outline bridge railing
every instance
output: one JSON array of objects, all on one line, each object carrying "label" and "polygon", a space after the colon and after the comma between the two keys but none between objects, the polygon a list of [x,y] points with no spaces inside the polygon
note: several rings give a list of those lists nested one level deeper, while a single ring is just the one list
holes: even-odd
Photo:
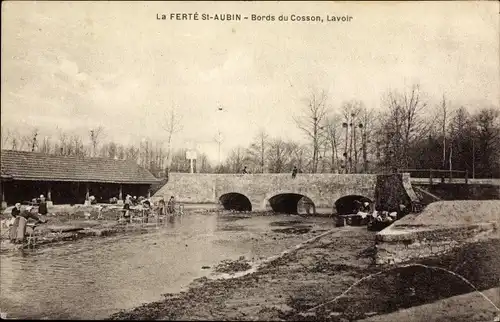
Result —
[{"label": "bridge railing", "polygon": [[456,182],[465,182],[467,185],[469,181],[468,175],[468,171],[456,170],[429,169],[398,169],[398,173],[410,173],[411,180],[418,179],[422,179],[429,182],[431,184],[440,182],[444,184],[447,180],[449,183]]}]

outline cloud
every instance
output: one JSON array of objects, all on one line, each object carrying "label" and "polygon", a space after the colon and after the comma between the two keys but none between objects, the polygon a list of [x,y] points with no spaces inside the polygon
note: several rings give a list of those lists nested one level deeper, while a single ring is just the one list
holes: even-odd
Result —
[{"label": "cloud", "polygon": [[[406,80],[419,80],[431,98],[439,98],[445,91],[454,101],[479,100],[499,104],[498,18],[484,9],[475,11],[474,7],[456,3],[458,10],[398,3],[396,10],[391,6],[371,4],[367,7],[350,4],[334,4],[334,10],[357,13],[351,25],[335,25],[247,23],[211,23],[204,25],[188,22],[160,23],[154,19],[156,10],[165,11],[164,4],[123,4],[82,2],[77,4],[9,2],[2,32],[2,126],[8,122],[14,125],[20,120],[49,127],[77,128],[86,133],[88,127],[103,124],[109,134],[106,138],[124,142],[147,136],[163,139],[165,134],[160,126],[161,118],[171,106],[176,105],[183,116],[184,130],[178,133],[176,140],[181,145],[187,140],[210,141],[219,128],[227,138],[223,150],[251,139],[258,128],[265,127],[271,134],[302,138],[290,117],[299,112],[311,87],[329,90],[331,106],[338,108],[344,100],[355,98],[363,99],[368,107],[378,107],[381,93],[390,88],[402,89]],[[284,7],[278,3],[264,5],[265,11],[289,13],[298,12],[299,4]],[[306,8],[312,13],[333,11],[329,3]],[[254,4],[234,3],[235,11],[249,12],[257,8]],[[171,4],[171,10],[181,12],[192,4]],[[223,116],[215,112],[219,102],[229,111]],[[213,4],[195,4],[211,11]]]}]

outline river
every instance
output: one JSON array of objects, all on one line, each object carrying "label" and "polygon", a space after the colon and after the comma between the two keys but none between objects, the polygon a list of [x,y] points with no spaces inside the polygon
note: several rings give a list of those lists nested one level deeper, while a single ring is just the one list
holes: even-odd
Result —
[{"label": "river", "polygon": [[8,318],[41,319],[102,319],[122,309],[130,309],[144,303],[159,300],[164,293],[180,291],[194,279],[207,275],[212,271],[201,267],[206,266],[213,267],[223,259],[236,259],[243,255],[248,259],[272,256],[309,237],[305,235],[293,235],[277,238],[273,236],[286,234],[273,233],[271,229],[284,228],[273,226],[272,222],[299,220],[319,231],[332,228],[331,220],[324,218],[310,218],[306,220],[296,216],[277,215],[273,216],[237,217],[210,215],[189,214],[171,221],[154,231],[143,234],[126,234],[104,238],[91,238],[37,250],[0,255],[0,311],[6,313]]}]

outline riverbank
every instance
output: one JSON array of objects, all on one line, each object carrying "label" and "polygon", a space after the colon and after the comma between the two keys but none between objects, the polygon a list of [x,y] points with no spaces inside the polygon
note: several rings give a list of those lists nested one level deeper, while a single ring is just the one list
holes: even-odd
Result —
[{"label": "riverbank", "polygon": [[148,224],[122,224],[115,222],[96,222],[88,221],[86,222],[75,222],[62,226],[48,225],[42,228],[36,228],[35,241],[32,245],[26,241],[22,244],[13,244],[7,238],[2,238],[0,246],[0,251],[13,251],[32,248],[39,248],[51,246],[61,243],[92,237],[106,237],[115,235],[121,233],[145,233],[158,227],[156,223]]},{"label": "riverbank", "polygon": [[[115,205],[94,205],[90,206],[78,205],[56,205],[49,208],[50,215],[42,217],[49,221],[45,224],[41,224],[36,227],[34,234],[36,240],[35,247],[45,247],[63,242],[74,241],[84,238],[91,237],[103,237],[110,236],[122,233],[144,233],[159,228],[165,224],[165,220],[157,225],[155,216],[150,219],[149,223],[118,223],[116,219],[119,214],[122,207]],[[270,211],[256,212],[239,212],[222,210],[214,204],[186,204],[183,215],[197,214],[206,215],[219,215],[230,218],[246,218],[258,216],[272,216],[276,214]],[[0,251],[12,251],[34,247],[26,242],[23,244],[12,244],[8,239],[8,229],[2,225],[0,239]],[[11,218],[10,213],[12,206],[1,213],[0,218],[3,220]],[[331,214],[320,213],[316,215],[308,217],[328,218]],[[173,221],[175,216],[167,216],[166,221]],[[104,206],[100,212],[98,209]],[[305,219],[307,216],[299,216]],[[100,215],[101,219],[97,220]]]},{"label": "riverbank", "polygon": [[[129,319],[204,320],[311,320],[350,321],[383,315],[403,309],[430,303],[453,296],[471,292],[473,288],[451,272],[462,276],[479,289],[498,287],[500,283],[500,259],[498,255],[500,244],[498,239],[468,245],[443,256],[424,259],[413,263],[427,266],[373,266],[374,246],[374,234],[363,227],[342,227],[300,248],[264,264],[255,271],[239,277],[227,279],[202,278],[193,282],[187,291],[174,294],[165,294],[163,300],[141,306],[129,311],[118,312],[109,318],[119,320]],[[479,314],[458,315],[452,308],[448,319],[461,322],[494,320],[495,309]],[[476,308],[468,307],[468,313],[473,312]],[[413,321],[425,321],[422,314],[422,318]]]},{"label": "riverbank", "polygon": [[[51,207],[49,216],[39,216],[48,221],[46,223],[37,225],[33,233],[34,239],[34,243],[28,244],[27,240],[22,244],[12,244],[8,238],[8,232],[9,228],[2,225],[1,229],[0,248],[1,251],[12,251],[35,247],[44,247],[62,242],[73,241],[89,237],[101,237],[114,235],[118,233],[131,232],[146,232],[157,227],[156,223],[148,224],[140,224],[136,223],[128,224],[119,223],[116,219],[119,213],[121,207],[108,207],[103,211],[99,212],[98,206],[77,206],[62,205]],[[10,213],[7,208],[1,215],[2,220],[10,218]],[[27,228],[27,237],[30,233],[31,228]],[[28,222],[32,222],[31,218]]]}]

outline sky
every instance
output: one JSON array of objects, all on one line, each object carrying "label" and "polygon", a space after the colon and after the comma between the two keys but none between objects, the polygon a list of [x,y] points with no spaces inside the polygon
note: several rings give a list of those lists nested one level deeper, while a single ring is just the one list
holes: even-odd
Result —
[{"label": "sky", "polygon": [[[41,135],[56,138],[58,131],[74,132],[88,139],[90,129],[100,126],[105,128],[105,139],[125,144],[137,143],[146,138],[165,142],[167,135],[161,124],[172,107],[181,118],[182,130],[173,137],[174,147],[194,147],[216,161],[218,157],[216,135],[220,131],[223,137],[222,158],[234,147],[248,144],[262,128],[272,136],[300,140],[305,139],[294,123],[292,118],[302,113],[305,98],[315,91],[327,90],[329,98],[328,103],[334,113],[344,102],[353,99],[362,100],[368,108],[380,109],[382,95],[390,89],[401,90],[419,82],[431,106],[436,105],[444,94],[455,105],[464,105],[473,110],[483,106],[500,107],[499,2],[347,2],[201,2],[2,2],[1,127],[23,131],[37,126]],[[190,13],[209,14],[273,15],[276,21],[178,21],[169,19],[171,13]],[[323,22],[276,22],[279,15],[321,15]],[[348,15],[353,17],[349,23],[326,22],[326,16]],[[157,14],[167,16],[167,20],[157,20]]]}]

